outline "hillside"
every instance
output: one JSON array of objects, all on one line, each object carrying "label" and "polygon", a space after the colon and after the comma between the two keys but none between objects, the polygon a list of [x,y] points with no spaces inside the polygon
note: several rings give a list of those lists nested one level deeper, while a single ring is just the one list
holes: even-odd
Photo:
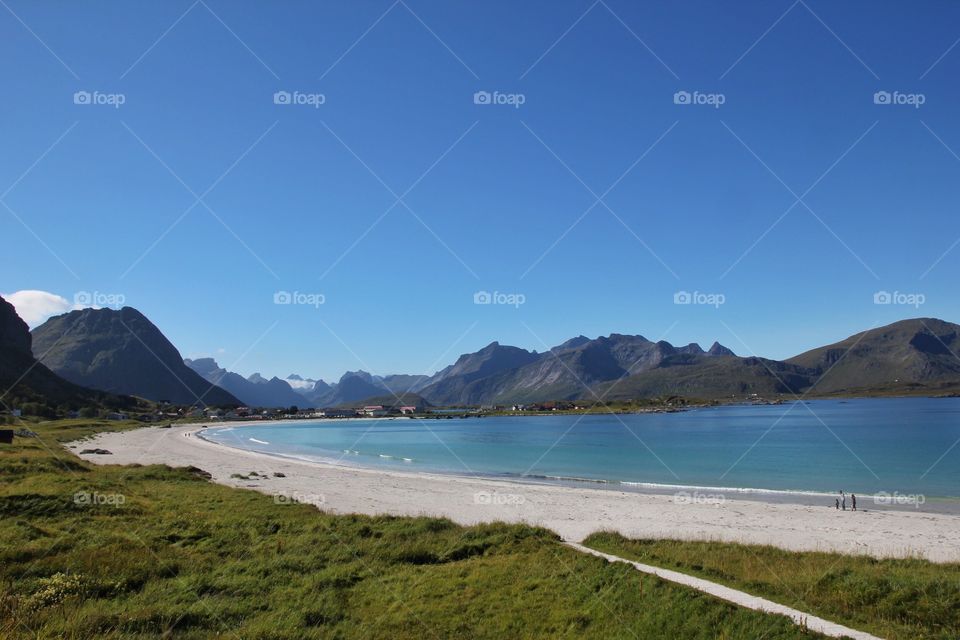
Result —
[{"label": "hillside", "polygon": [[[593,391],[600,397],[612,401],[647,398],[670,395],[677,395],[698,399],[708,399],[741,398],[755,394],[762,396],[775,396],[781,394],[798,394],[810,386],[810,376],[808,371],[801,367],[777,361],[754,357],[719,356],[710,358],[696,357],[668,359],[655,369],[617,381],[597,386]],[[593,394],[584,393],[580,396],[585,399],[594,399]]]},{"label": "hillside", "polygon": [[866,389],[878,391],[925,391],[936,392],[960,388],[960,326],[934,318],[918,318],[901,321],[853,335],[839,342],[811,350],[787,360],[791,364],[810,369],[813,377],[811,384],[816,383],[812,391],[819,394],[852,393]]},{"label": "hillside", "polygon": [[75,385],[60,377],[35,359],[32,352],[32,338],[26,323],[19,317],[11,304],[0,296],[0,392],[4,393],[0,399],[0,406],[3,410],[27,408],[50,415],[57,409],[74,410],[91,407],[115,410],[133,408],[137,404],[135,398],[121,397]]},{"label": "hillside", "polygon": [[119,310],[107,309],[84,309],[53,317],[33,331],[33,353],[54,373],[76,384],[112,393],[132,395],[155,401],[164,401],[177,404],[238,405],[242,404],[236,397],[209,382],[185,365],[180,354],[155,325],[136,309],[125,307]]},{"label": "hillside", "polygon": [[443,369],[430,378],[430,382],[418,392],[435,404],[481,404],[494,394],[489,388],[489,384],[476,384],[481,381],[494,379],[493,376],[519,368],[538,359],[538,354],[515,347],[501,345],[497,342],[493,342],[477,352],[461,355],[455,363]]}]

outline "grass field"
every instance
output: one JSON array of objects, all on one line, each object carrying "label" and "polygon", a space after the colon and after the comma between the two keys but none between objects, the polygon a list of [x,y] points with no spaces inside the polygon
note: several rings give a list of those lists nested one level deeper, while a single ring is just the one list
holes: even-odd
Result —
[{"label": "grass field", "polygon": [[13,446],[0,444],[0,638],[322,638],[767,638],[812,638],[784,618],[748,611],[564,547],[549,531],[525,526],[494,524],[465,528],[441,519],[325,515],[309,505],[278,502],[271,496],[209,483],[198,470],[90,465],[65,452],[57,443],[102,430],[129,428],[128,424],[64,421],[33,426],[39,437],[16,438]]},{"label": "grass field", "polygon": [[592,548],[633,560],[706,578],[882,637],[907,640],[960,638],[960,564],[938,564],[916,559],[877,559],[828,553],[789,552],[774,547],[705,542],[701,543],[657,540],[629,540],[615,533],[592,534],[584,543]]}]

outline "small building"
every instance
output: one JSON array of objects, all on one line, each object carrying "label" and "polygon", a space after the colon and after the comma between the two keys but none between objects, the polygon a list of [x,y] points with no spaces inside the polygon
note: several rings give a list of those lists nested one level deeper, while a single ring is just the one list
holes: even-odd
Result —
[{"label": "small building", "polygon": [[368,405],[370,406],[365,406],[359,411],[364,415],[370,417],[379,417],[386,416],[389,412],[381,405]]},{"label": "small building", "polygon": [[111,412],[106,415],[107,420],[115,421],[119,421],[128,420],[129,416],[125,413],[119,412]]},{"label": "small building", "polygon": [[400,413],[404,415],[409,415],[413,414],[417,412],[417,407],[413,406],[400,406],[399,409]]}]

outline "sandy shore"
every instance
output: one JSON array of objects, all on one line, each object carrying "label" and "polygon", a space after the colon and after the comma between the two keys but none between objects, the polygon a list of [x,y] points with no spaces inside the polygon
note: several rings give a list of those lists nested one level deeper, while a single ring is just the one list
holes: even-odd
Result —
[{"label": "sandy shore", "polygon": [[[490,479],[365,469],[298,461],[221,446],[196,437],[197,425],[167,428],[153,427],[118,433],[106,433],[69,446],[75,453],[88,448],[108,449],[113,455],[82,455],[84,459],[100,464],[162,464],[197,467],[211,473],[215,482],[313,503],[329,513],[347,513],[444,516],[464,525],[494,521],[524,522],[549,528],[568,541],[578,542],[597,530],[616,530],[629,537],[713,540],[773,545],[790,550],[816,550],[898,557],[914,555],[940,562],[960,562],[960,516],[925,512],[864,510],[844,513],[827,507],[740,500],[717,502],[678,501],[671,495],[531,484]],[[230,477],[253,471],[268,477],[251,480]]]}]

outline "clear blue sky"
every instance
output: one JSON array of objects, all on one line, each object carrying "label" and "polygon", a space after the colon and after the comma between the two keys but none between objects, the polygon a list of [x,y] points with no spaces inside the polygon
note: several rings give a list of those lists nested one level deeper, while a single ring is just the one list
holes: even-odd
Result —
[{"label": "clear blue sky", "polygon": [[[718,340],[737,351],[781,358],[894,319],[924,315],[960,321],[956,284],[960,263],[958,199],[960,195],[960,99],[960,5],[945,3],[822,2],[676,3],[597,2],[234,2],[64,3],[6,0],[0,11],[0,65],[2,72],[0,182],[1,292],[42,289],[73,301],[76,292],[118,293],[153,320],[186,356],[212,355],[237,372],[336,378],[347,369],[366,368],[376,373],[429,372],[493,340],[539,350],[579,334],[638,333],[680,344]],[[923,306],[874,305],[875,291],[924,294]],[[479,290],[523,294],[523,306],[473,304]],[[323,306],[273,304],[276,291],[324,294]],[[273,104],[276,91],[324,94],[322,106]],[[73,104],[76,91],[123,94],[122,106]],[[677,291],[723,294],[723,306],[673,304]],[[677,91],[723,94],[723,105],[674,104]],[[923,105],[874,104],[876,91],[922,94]],[[522,94],[523,105],[473,103],[476,91]]]}]

